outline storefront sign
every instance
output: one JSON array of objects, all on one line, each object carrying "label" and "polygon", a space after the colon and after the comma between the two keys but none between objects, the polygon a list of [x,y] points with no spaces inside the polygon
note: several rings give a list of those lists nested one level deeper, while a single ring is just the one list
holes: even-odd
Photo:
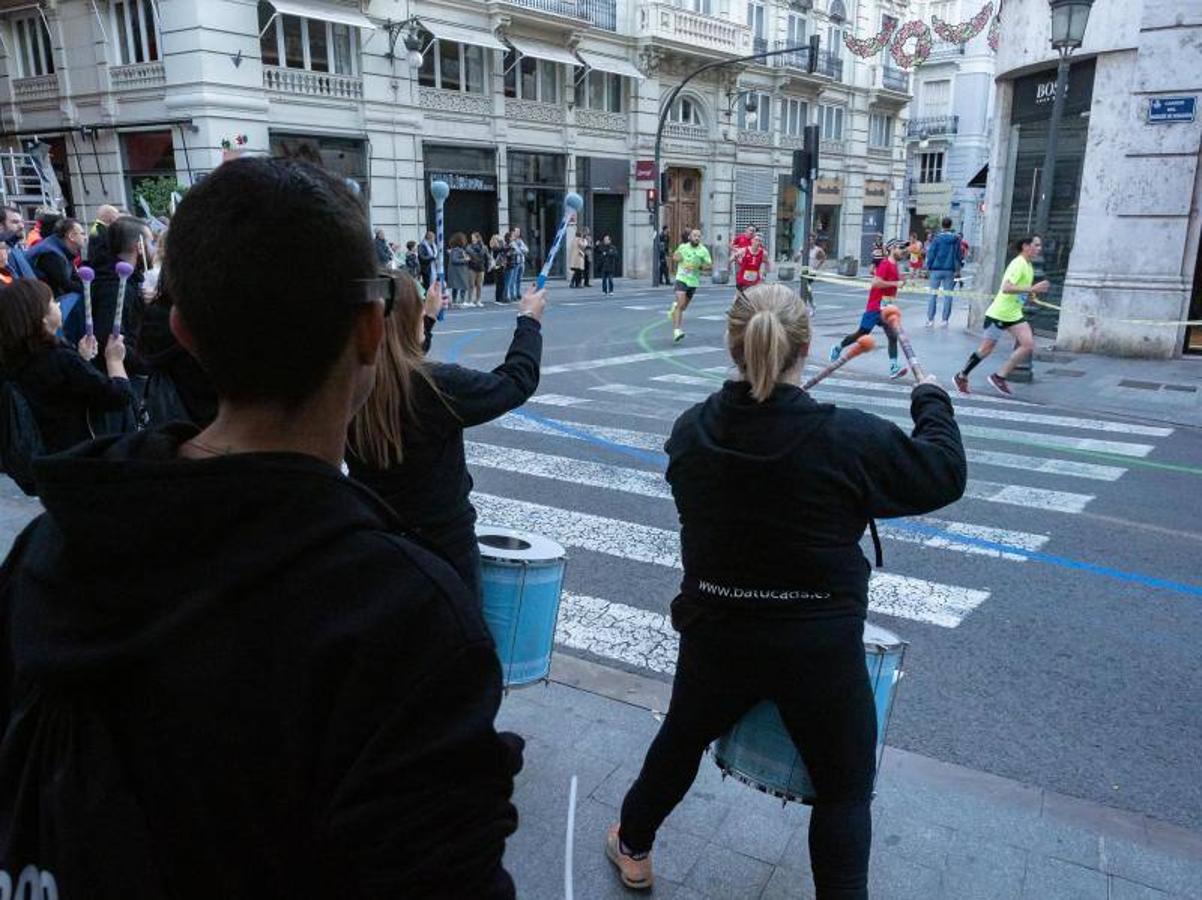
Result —
[{"label": "storefront sign", "polygon": [[1195,118],[1196,97],[1167,97],[1150,99],[1147,115],[1147,123],[1153,124],[1193,122]]},{"label": "storefront sign", "polygon": [[431,172],[430,181],[439,180],[445,181],[452,191],[469,191],[492,192],[496,190],[496,177],[481,175],[466,175],[443,172]]},{"label": "storefront sign", "polygon": [[814,205],[842,205],[842,187],[841,180],[837,178],[818,178],[814,183]]},{"label": "storefront sign", "polygon": [[655,164],[654,160],[638,160],[636,163],[636,174],[635,176],[637,181],[654,181],[656,176],[655,173]]},{"label": "storefront sign", "polygon": [[583,177],[579,180],[582,188],[596,192],[626,194],[629,190],[629,161],[625,159],[595,158],[587,158],[577,157],[577,165]]},{"label": "storefront sign", "polygon": [[[1041,72],[1014,80],[1012,122],[1045,120],[1050,118],[1055,99],[1057,71],[1054,67]],[[1064,113],[1068,115],[1086,111],[1091,107],[1095,65],[1093,58],[1070,65],[1068,77],[1068,86],[1064,103]]]},{"label": "storefront sign", "polygon": [[887,206],[890,193],[890,183],[887,181],[873,180],[866,180],[864,192],[864,206],[880,207]]}]

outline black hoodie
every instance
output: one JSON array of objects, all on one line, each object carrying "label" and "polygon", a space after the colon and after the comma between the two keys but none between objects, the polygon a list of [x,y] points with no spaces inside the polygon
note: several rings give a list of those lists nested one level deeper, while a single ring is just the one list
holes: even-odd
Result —
[{"label": "black hoodie", "polygon": [[317,459],[297,454],[245,454],[198,461],[176,459],[178,445],[196,432],[188,425],[101,440],[37,463],[39,486],[47,511],[21,533],[0,575],[0,868],[14,879],[28,864],[54,877],[62,900],[122,898],[513,897],[513,884],[500,865],[506,837],[517,827],[510,791],[521,756],[492,726],[501,697],[499,664],[481,616],[448,565],[399,534],[397,520],[377,497]]},{"label": "black hoodie", "polygon": [[727,382],[720,391],[680,416],[665,447],[669,457],[668,477],[680,516],[684,577],[681,594],[674,606],[674,620],[681,629],[699,615],[751,614],[796,617],[866,615],[869,565],[858,546],[870,519],[927,513],[957,500],[965,488],[967,465],[948,394],[936,386],[919,386],[912,395],[913,437],[878,416],[818,403],[796,386],[779,385],[763,404],[752,399],[748,382]]}]

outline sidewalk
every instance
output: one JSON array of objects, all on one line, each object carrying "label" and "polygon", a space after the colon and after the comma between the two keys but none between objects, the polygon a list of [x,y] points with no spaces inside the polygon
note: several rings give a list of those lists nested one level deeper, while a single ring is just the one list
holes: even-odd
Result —
[{"label": "sidewalk", "polygon": [[[1202,836],[1139,816],[1071,798],[892,748],[886,750],[874,807],[874,837],[869,889],[874,900],[1183,900],[1202,897]],[[619,805],[658,726],[656,711],[666,708],[669,685],[557,654],[551,684],[511,692],[504,701],[498,724],[527,738],[526,763],[515,797],[521,818],[520,831],[510,840],[505,858],[523,900],[563,899],[565,836],[570,778],[578,776],[574,863],[574,896],[587,900],[633,897],[619,885],[601,849],[605,828],[617,819]],[[806,838],[808,808],[775,800],[722,775],[707,755],[692,790],[661,831],[655,850],[656,900],[776,900],[812,897]]]}]

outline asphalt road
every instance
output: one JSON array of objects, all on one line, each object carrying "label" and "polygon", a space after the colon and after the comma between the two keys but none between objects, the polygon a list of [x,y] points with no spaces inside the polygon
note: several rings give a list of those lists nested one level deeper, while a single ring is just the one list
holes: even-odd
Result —
[{"label": "asphalt road", "polygon": [[[872,619],[909,641],[906,669],[889,734],[890,745],[1202,829],[1202,784],[1196,755],[1202,744],[1202,581],[1198,564],[1202,543],[1194,499],[1202,495],[1202,436],[1196,430],[975,395],[956,404],[970,454],[970,495],[926,521],[886,523],[885,568],[874,584]],[[570,652],[667,680],[673,643],[662,619],[678,585],[675,512],[662,479],[662,441],[676,415],[719,385],[726,364],[721,314],[729,300],[729,288],[704,288],[689,311],[686,340],[673,348],[665,314],[668,292],[631,284],[610,298],[557,286],[545,322],[545,373],[537,396],[519,415],[468,432],[481,521],[523,527],[561,540],[569,549],[562,631]],[[512,310],[491,307],[481,311],[453,311],[435,338],[433,354],[479,369],[499,364],[509,339]],[[838,384],[819,387],[818,397],[903,421],[908,417],[906,388],[883,377],[884,358],[878,354],[847,367]],[[816,323],[819,346],[852,329],[864,302],[862,291],[820,287]]]}]

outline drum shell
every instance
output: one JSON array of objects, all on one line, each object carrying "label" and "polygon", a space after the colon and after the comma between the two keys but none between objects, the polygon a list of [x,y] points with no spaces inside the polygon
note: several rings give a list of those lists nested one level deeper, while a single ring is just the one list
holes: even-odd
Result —
[{"label": "drum shell", "polygon": [[[786,801],[813,803],[815,791],[803,761],[790,736],[775,702],[766,699],[753,707],[722,737],[712,745],[715,762],[723,772],[757,789]],[[876,757],[878,768],[883,754],[886,733],[897,682],[901,675],[906,644],[893,638],[888,644],[878,642],[877,637],[889,633],[869,626],[873,631],[865,639],[866,664],[873,691],[877,722],[877,740]]]}]

